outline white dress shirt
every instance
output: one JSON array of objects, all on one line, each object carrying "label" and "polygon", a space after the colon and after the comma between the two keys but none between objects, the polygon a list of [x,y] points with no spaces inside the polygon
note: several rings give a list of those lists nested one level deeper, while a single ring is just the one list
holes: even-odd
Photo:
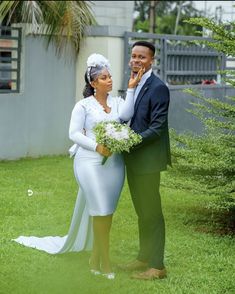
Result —
[{"label": "white dress shirt", "polygon": [[134,98],[134,102],[136,102],[136,100],[141,90],[147,79],[151,76],[152,70],[152,68],[151,68],[146,72],[144,73],[139,83],[135,89]]}]

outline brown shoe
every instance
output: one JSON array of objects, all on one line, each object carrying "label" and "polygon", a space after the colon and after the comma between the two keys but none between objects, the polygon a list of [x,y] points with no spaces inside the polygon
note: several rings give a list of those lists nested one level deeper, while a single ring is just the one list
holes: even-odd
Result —
[{"label": "brown shoe", "polygon": [[147,280],[162,279],[166,277],[167,276],[166,271],[166,269],[159,270],[154,268],[151,268],[147,270],[147,271],[139,273],[136,273],[131,276],[131,278],[136,279],[143,280]]},{"label": "brown shoe", "polygon": [[144,262],[137,260],[130,262],[126,264],[121,264],[117,265],[118,268],[122,270],[127,271],[142,270],[147,268],[148,264]]}]

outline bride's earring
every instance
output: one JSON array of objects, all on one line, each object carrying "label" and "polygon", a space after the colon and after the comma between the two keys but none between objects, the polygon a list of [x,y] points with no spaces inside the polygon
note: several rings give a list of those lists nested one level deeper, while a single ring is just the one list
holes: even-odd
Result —
[{"label": "bride's earring", "polygon": [[94,95],[96,95],[96,88],[94,88]]}]

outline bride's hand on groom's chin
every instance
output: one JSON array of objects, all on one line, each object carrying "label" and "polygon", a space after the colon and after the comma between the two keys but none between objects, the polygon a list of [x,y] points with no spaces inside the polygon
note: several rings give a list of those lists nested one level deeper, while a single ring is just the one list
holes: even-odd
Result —
[{"label": "bride's hand on groom's chin", "polygon": [[98,144],[96,148],[96,151],[103,156],[108,157],[112,155],[112,154],[109,150],[108,148],[101,144]]},{"label": "bride's hand on groom's chin", "polygon": [[128,88],[135,88],[137,86],[141,79],[145,71],[145,69],[143,66],[138,72],[137,74],[132,71],[131,74],[128,84]]}]

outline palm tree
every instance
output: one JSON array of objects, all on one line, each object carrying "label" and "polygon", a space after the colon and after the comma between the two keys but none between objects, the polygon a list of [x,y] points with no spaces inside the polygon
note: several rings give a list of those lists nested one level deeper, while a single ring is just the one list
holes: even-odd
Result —
[{"label": "palm tree", "polygon": [[33,32],[36,33],[43,28],[44,31],[48,37],[48,44],[52,41],[56,43],[57,52],[61,52],[61,49],[65,48],[71,40],[77,52],[79,51],[79,46],[81,41],[84,36],[86,26],[96,23],[90,10],[89,1],[0,1],[0,24],[4,19],[8,24],[13,23],[27,23],[31,24]]}]

